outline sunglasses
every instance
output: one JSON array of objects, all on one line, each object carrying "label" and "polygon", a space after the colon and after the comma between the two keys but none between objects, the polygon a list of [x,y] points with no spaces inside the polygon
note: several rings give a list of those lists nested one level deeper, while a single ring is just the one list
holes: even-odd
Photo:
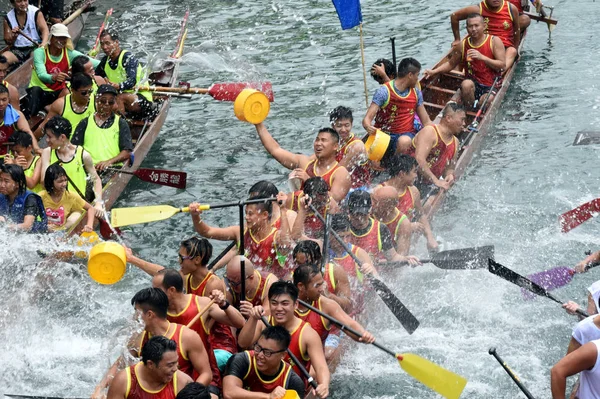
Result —
[{"label": "sunglasses", "polygon": [[110,100],[101,99],[97,100],[100,104],[107,105],[111,105],[111,106],[115,104],[116,102],[114,100]]},{"label": "sunglasses", "polygon": [[179,261],[182,262],[185,260],[189,260],[195,258],[195,256],[184,256],[178,253]]},{"label": "sunglasses", "polygon": [[266,359],[270,358],[273,354],[285,352],[287,350],[286,349],[275,351],[263,348],[259,345],[255,344],[253,348],[253,349],[256,355],[262,352]]}]

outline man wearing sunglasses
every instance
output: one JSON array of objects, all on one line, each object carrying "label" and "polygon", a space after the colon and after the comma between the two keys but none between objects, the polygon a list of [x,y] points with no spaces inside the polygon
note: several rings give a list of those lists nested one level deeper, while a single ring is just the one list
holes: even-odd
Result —
[{"label": "man wearing sunglasses", "polygon": [[284,361],[286,350],[290,343],[291,337],[288,331],[283,326],[269,326],[262,331],[258,340],[254,345],[252,350],[234,355],[228,363],[225,373],[223,391],[225,399],[260,399],[280,399],[286,394],[286,390],[294,390],[300,398],[304,398],[304,383],[288,363]]}]

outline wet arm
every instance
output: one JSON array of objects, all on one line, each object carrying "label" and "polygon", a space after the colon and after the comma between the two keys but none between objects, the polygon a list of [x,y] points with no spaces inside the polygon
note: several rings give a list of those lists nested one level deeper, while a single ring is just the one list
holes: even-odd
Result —
[{"label": "wet arm", "polygon": [[350,175],[345,168],[338,168],[332,180],[330,195],[335,201],[340,202],[345,198],[349,191],[351,187],[351,180]]},{"label": "wet arm", "polygon": [[40,34],[40,37],[42,41],[40,45],[43,47],[45,47],[49,40],[49,29],[45,19],[41,11],[37,13],[36,18],[36,22],[37,28]]},{"label": "wet arm", "polygon": [[[303,156],[299,154],[295,154],[282,148],[276,140],[270,134],[263,122],[255,125],[256,130],[263,145],[268,152],[283,166],[289,169],[293,169],[301,166]],[[304,158],[309,159],[305,155]]]}]

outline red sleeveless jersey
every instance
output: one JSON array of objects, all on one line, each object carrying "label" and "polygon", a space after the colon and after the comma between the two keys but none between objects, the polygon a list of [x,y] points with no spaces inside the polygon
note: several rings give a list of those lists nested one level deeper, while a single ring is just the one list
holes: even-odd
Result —
[{"label": "red sleeveless jersey", "polygon": [[510,10],[510,1],[504,0],[499,10],[495,11],[490,10],[484,0],[479,5],[480,13],[483,17],[487,28],[486,29],[485,33],[499,37],[502,41],[505,47],[514,47],[513,15]]},{"label": "red sleeveless jersey", "polygon": [[[349,171],[351,179],[351,187],[353,189],[365,186],[370,186],[370,169],[366,168],[366,163],[362,165],[354,165]],[[354,136],[353,132],[350,137],[346,143],[341,147],[336,155],[336,161],[339,162],[343,159],[347,152],[350,145],[351,144],[357,141],[362,141]]]},{"label": "red sleeveless jersey", "polygon": [[517,9],[520,15],[521,14],[524,12],[524,11],[522,2],[519,0],[509,0],[510,3],[514,5]]},{"label": "red sleeveless jersey", "polygon": [[[46,70],[48,74],[61,73],[59,72],[67,73],[69,72],[70,66],[66,47],[64,48],[59,62],[53,62],[50,57],[47,46],[44,50],[45,52],[45,64]],[[58,81],[51,84],[44,83],[47,87],[53,91],[60,91],[66,87],[66,82],[58,82]]]},{"label": "red sleeveless jersey", "polygon": [[251,392],[258,392],[270,394],[276,387],[281,387],[286,388],[288,380],[292,371],[292,367],[284,361],[282,361],[282,366],[280,372],[270,380],[263,380],[257,366],[254,351],[244,351],[249,360],[249,367],[242,381],[243,388]]},{"label": "red sleeveless jersey", "polygon": [[389,133],[399,134],[409,132],[413,133],[415,131],[414,126],[414,119],[418,101],[417,93],[415,88],[411,88],[405,97],[400,96],[394,89],[393,80],[384,84],[388,92],[388,98],[386,102],[377,113],[375,120],[375,127]]},{"label": "red sleeveless jersey", "polygon": [[174,374],[172,380],[168,382],[165,386],[158,391],[151,391],[143,388],[137,376],[138,368],[144,366],[141,362],[133,366],[126,368],[127,382],[127,389],[125,395],[125,399],[175,399],[177,395],[177,373]]},{"label": "red sleeveless jersey", "polygon": [[210,330],[210,334],[208,336],[210,344],[213,350],[219,349],[224,350],[232,354],[237,353],[237,343],[230,326],[222,323],[214,322]]},{"label": "red sleeveless jersey", "polygon": [[[172,340],[176,342],[177,346],[178,364],[178,369],[192,377],[194,373],[194,369],[192,364],[190,360],[188,359],[185,351],[182,347],[182,335],[184,326],[179,324],[172,323],[176,326],[174,331],[169,335],[165,335],[165,337]],[[140,358],[142,348],[151,337],[149,337],[149,333],[144,329],[140,343],[138,355]]]},{"label": "red sleeveless jersey", "polygon": [[[267,292],[265,289],[270,282],[278,280],[276,276],[271,273],[254,270],[254,277],[258,282],[258,287],[252,298],[246,297],[246,301],[251,303],[254,306],[262,305],[264,300],[267,296]],[[232,290],[231,292],[233,299],[233,303],[234,307],[239,308],[240,298],[238,298],[237,293]]]},{"label": "red sleeveless jersey", "polygon": [[391,234],[394,243],[396,243],[399,232],[399,228],[401,224],[407,217],[403,213],[398,210],[396,216],[389,221],[387,222],[381,222],[387,226]]},{"label": "red sleeveless jersey", "polygon": [[[436,133],[436,142],[426,159],[426,161],[429,166],[432,173],[437,177],[441,177],[447,167],[454,157],[458,150],[458,139],[453,135],[451,142],[446,143],[443,139],[439,131],[438,125],[432,125]],[[409,155],[414,157],[414,155],[416,150],[415,137],[412,142],[412,146]]]},{"label": "red sleeveless jersey", "polygon": [[475,81],[484,86],[491,87],[494,83],[496,77],[500,76],[501,72],[493,69],[486,65],[484,61],[480,60],[467,60],[467,53],[469,49],[475,49],[485,56],[491,59],[495,59],[492,48],[493,44],[493,35],[486,35],[484,41],[478,46],[473,45],[469,36],[462,40],[462,62],[464,66],[466,78]]},{"label": "red sleeveless jersey", "polygon": [[331,293],[335,294],[336,284],[337,286],[337,281],[335,280],[334,271],[334,267],[332,263],[328,263],[325,265],[325,269],[323,272],[323,277],[325,282],[327,286],[327,290]]},{"label": "red sleeveless jersey", "polygon": [[[331,261],[337,264],[342,267],[349,277],[354,278],[359,278],[359,275],[362,277],[359,270],[357,265],[352,257],[346,251],[343,256],[339,257],[332,257]],[[358,246],[351,244],[347,244],[350,246],[351,252],[356,256],[360,248]]]},{"label": "red sleeveless jersey", "polygon": [[201,296],[209,296],[210,293],[205,293],[206,287],[208,283],[213,276],[219,278],[211,272],[208,273],[203,280],[197,287],[193,287],[192,282],[192,275],[188,274],[185,279],[185,287],[186,293]]},{"label": "red sleeveless jersey", "polygon": [[247,229],[244,234],[244,243],[245,255],[254,265],[256,267],[262,270],[269,270],[279,276],[281,269],[277,257],[277,249],[275,241],[275,237],[277,232],[276,228],[272,227],[271,231],[263,240],[256,240],[250,230]]},{"label": "red sleeveless jersey", "polygon": [[[218,387],[222,385],[221,376],[214,353],[211,347],[209,340],[208,330],[205,325],[204,320],[201,318],[189,328],[198,333],[203,343],[207,353],[211,369],[213,375],[211,385]],[[182,312],[175,314],[167,313],[167,318],[170,322],[183,325],[187,325],[200,311],[200,307],[198,304],[198,296],[192,294],[188,297],[189,301]],[[193,379],[197,378],[197,373],[194,373]]]},{"label": "red sleeveless jersey", "polygon": [[[309,309],[302,311],[295,309],[295,315],[302,320],[310,324],[313,329],[318,333],[323,343],[324,343],[329,333],[331,327],[323,317]],[[312,301],[311,305],[317,309],[322,310],[320,298],[319,298],[316,303]]]},{"label": "red sleeveless jersey", "polygon": [[382,243],[380,233],[380,222],[372,218],[369,218],[371,224],[370,228],[366,234],[360,235],[355,235],[354,231],[350,236],[350,240],[352,244],[357,246],[361,248],[367,252],[375,260],[381,258]]},{"label": "red sleeveless jersey", "polygon": [[415,200],[411,191],[410,187],[406,187],[403,193],[400,193],[398,199],[398,209],[404,214],[411,220],[414,218],[415,208]]},{"label": "red sleeveless jersey", "polygon": [[306,173],[311,177],[320,177],[328,184],[328,189],[331,190],[331,186],[333,177],[335,173],[340,167],[339,163],[337,161],[326,173],[322,175],[318,175],[315,169],[317,160],[315,159],[308,163],[305,168]]},{"label": "red sleeveless jersey", "polygon": [[[304,223],[304,234],[310,238],[320,239],[323,238],[324,228],[324,224],[320,220],[312,211],[308,211]],[[303,191],[299,190],[292,194],[292,201],[290,209],[296,212],[298,212],[300,205],[300,198],[303,194]],[[319,213],[325,217],[329,209],[329,202],[325,208],[318,209]]]},{"label": "red sleeveless jersey", "polygon": [[[310,370],[311,362],[307,352],[306,355],[303,350],[301,345],[302,341],[302,334],[305,328],[309,326],[309,323],[302,321],[299,325],[294,331],[290,333],[291,339],[290,344],[288,348],[291,351],[307,370]],[[287,352],[283,360],[290,364],[293,368],[294,372],[303,379],[303,381],[307,382],[307,379],[297,366],[293,362]],[[269,316],[269,324],[274,325],[272,316]]]},{"label": "red sleeveless jersey", "polygon": [[14,124],[9,125],[5,125],[3,120],[0,125],[0,155],[4,155],[8,153],[8,147],[6,144],[15,131]]}]

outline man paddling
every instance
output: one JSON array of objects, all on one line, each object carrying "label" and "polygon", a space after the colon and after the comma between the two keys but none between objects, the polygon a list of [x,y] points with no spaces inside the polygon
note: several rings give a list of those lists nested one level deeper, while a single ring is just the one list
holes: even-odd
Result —
[{"label": "man paddling", "polygon": [[596,399],[600,397],[600,367],[597,366],[600,361],[600,340],[594,340],[589,342],[565,356],[554,365],[551,370],[551,390],[553,399],[565,399],[566,383],[567,377],[580,373],[580,383],[577,396],[580,399]]},{"label": "man paddling", "polygon": [[295,391],[299,398],[304,398],[305,392],[305,385],[303,381],[293,370],[289,363],[285,362],[286,350],[290,344],[291,337],[288,331],[282,326],[269,326],[262,331],[256,343],[252,346],[252,350],[236,354],[228,363],[224,378],[223,391],[223,399],[280,399],[284,397],[287,390]]},{"label": "man paddling", "polygon": [[394,243],[394,247],[399,254],[403,255],[407,255],[410,249],[410,241],[412,233],[412,226],[410,221],[407,216],[400,211],[397,207],[398,201],[398,191],[394,188],[390,186],[383,186],[372,192],[372,215],[383,224],[388,227]]},{"label": "man paddling", "polygon": [[485,33],[485,22],[481,14],[474,13],[468,15],[466,19],[468,36],[463,39],[460,48],[452,53],[451,57],[438,67],[424,72],[425,78],[430,79],[437,75],[448,72],[460,65],[465,69],[465,78],[461,84],[460,94],[463,106],[470,108],[474,106],[475,102],[491,104],[492,100],[501,84],[500,77],[506,66],[504,46],[500,38]]}]

